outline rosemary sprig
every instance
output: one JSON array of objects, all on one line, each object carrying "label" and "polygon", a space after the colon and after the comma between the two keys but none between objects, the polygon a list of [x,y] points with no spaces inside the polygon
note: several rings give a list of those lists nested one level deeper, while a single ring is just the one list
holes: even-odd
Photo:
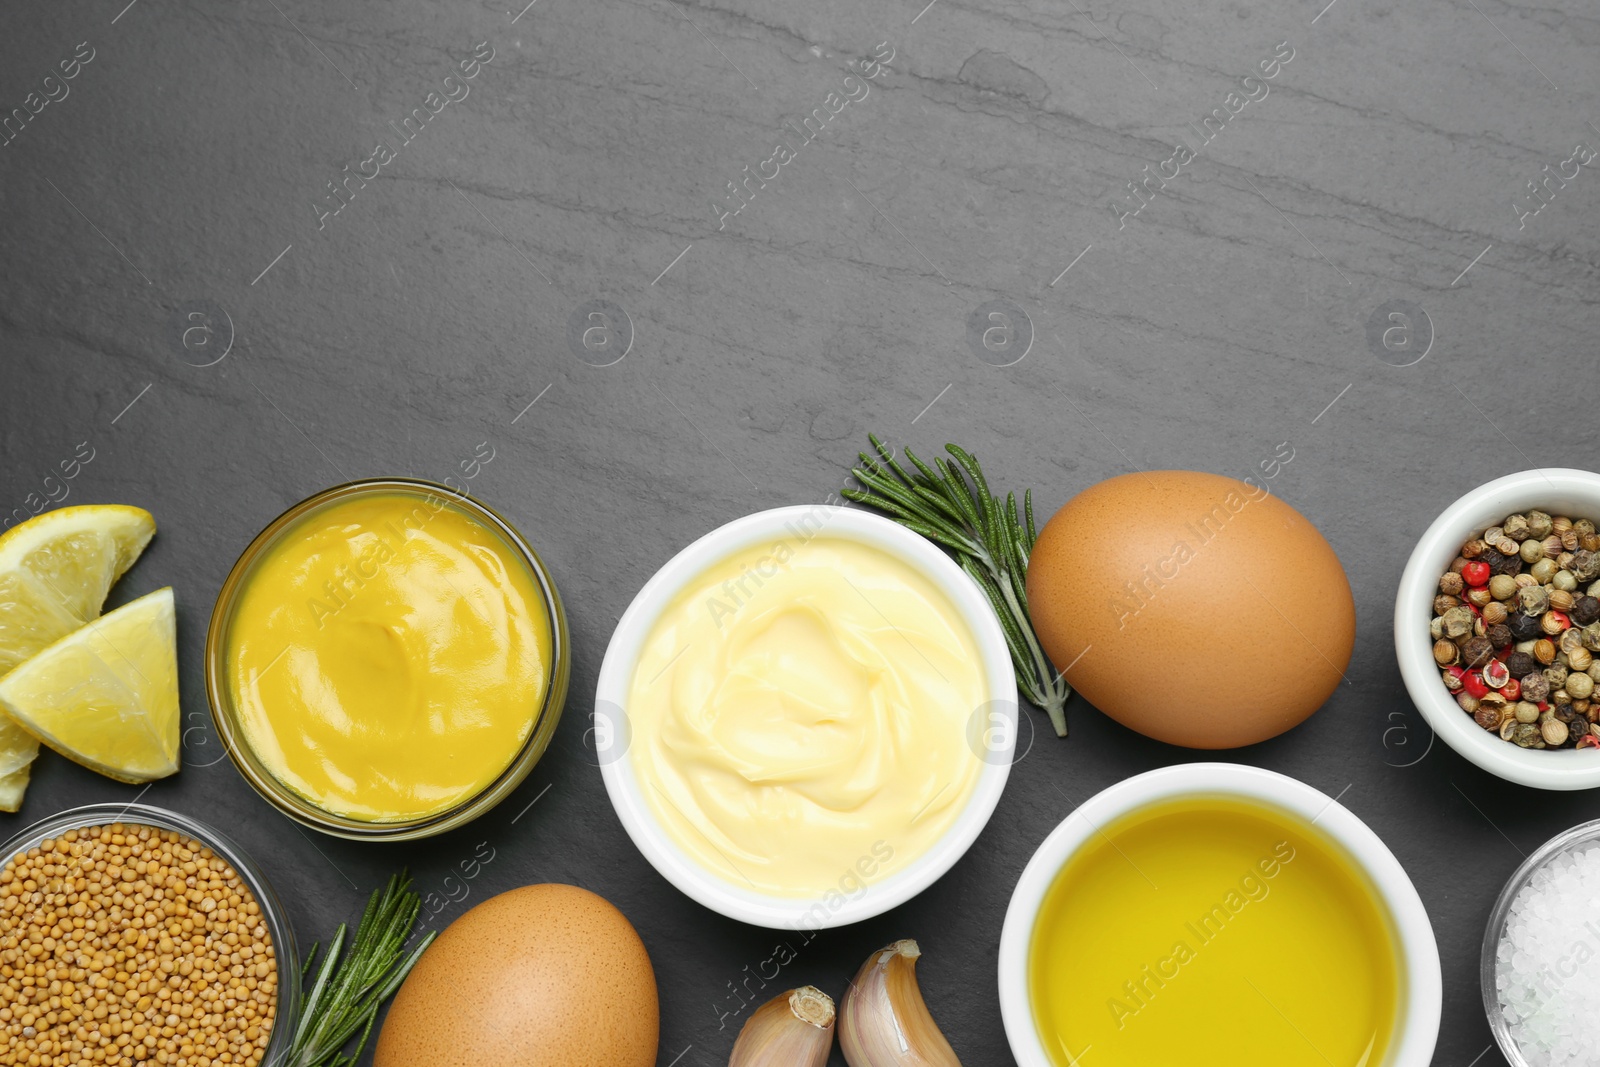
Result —
[{"label": "rosemary sprig", "polygon": [[[341,923],[332,938],[308,993],[284,1067],[355,1067],[368,1040],[379,1008],[397,989],[438,932],[430,932],[409,954],[404,951],[420,910],[420,897],[410,890],[411,878],[404,871],[392,877],[384,888],[373,892],[358,926],[349,952],[340,959],[348,927]],[[319,945],[314,944],[302,970],[302,981],[310,973]],[[353,1054],[345,1056],[343,1047],[360,1030],[360,1039]]]},{"label": "rosemary sprig", "polygon": [[908,474],[883,442],[869,434],[876,456],[859,453],[860,465],[851,472],[864,489],[844,489],[844,498],[881,510],[909,529],[947,548],[988,597],[1005,633],[1021,689],[1030,701],[1047,712],[1058,736],[1066,737],[1065,702],[1072,692],[1042,650],[1029,617],[1025,580],[1030,555],[1037,538],[1030,491],[1026,491],[1020,516],[1015,493],[1008,493],[1003,505],[992,495],[976,458],[953,443],[945,446],[953,461],[937,457],[931,467],[905,448],[905,458],[917,471]]}]

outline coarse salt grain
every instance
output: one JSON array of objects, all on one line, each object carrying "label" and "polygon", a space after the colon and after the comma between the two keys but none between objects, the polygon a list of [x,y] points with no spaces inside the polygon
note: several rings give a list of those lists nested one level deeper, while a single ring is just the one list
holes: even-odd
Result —
[{"label": "coarse salt grain", "polygon": [[1600,1062],[1600,1013],[1593,1010],[1592,991],[1600,987],[1600,914],[1594,906],[1600,901],[1600,845],[1592,844],[1555,855],[1534,873],[1513,899],[1496,953],[1496,986],[1500,1009],[1513,1040],[1532,1067],[1593,1067]]}]

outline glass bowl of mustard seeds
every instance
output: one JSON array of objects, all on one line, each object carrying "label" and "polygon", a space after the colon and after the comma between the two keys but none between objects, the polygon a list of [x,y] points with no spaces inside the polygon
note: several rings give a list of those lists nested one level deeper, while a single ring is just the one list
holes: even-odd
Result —
[{"label": "glass bowl of mustard seeds", "polygon": [[251,1067],[281,1063],[293,1038],[301,1003],[299,958],[288,917],[261,869],[228,837],[192,817],[150,805],[105,803],[72,808],[36,823],[5,842],[0,870],[0,1013],[0,1038],[27,1063],[70,1064],[92,1062],[98,1050],[109,1064],[145,1063],[189,1067],[222,1062]]}]

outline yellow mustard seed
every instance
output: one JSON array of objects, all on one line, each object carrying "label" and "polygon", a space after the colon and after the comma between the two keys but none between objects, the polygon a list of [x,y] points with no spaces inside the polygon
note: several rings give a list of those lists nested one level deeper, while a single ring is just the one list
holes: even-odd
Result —
[{"label": "yellow mustard seed", "polygon": [[111,1067],[208,1067],[261,1065],[272,1030],[277,1000],[276,954],[258,903],[236,871],[204,845],[175,832],[141,825],[118,824],[71,830],[9,859],[0,876],[0,1067],[93,1064]]}]

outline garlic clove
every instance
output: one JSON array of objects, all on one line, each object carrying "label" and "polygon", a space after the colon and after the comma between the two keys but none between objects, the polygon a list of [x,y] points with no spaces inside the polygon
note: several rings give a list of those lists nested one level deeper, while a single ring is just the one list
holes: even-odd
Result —
[{"label": "garlic clove", "polygon": [[728,1067],[825,1067],[832,1047],[836,1019],[834,1002],[828,995],[811,986],[803,986],[778,995],[757,1009],[745,1023],[731,1053]]},{"label": "garlic clove", "polygon": [[960,1061],[929,1013],[915,976],[915,965],[921,951],[914,940],[901,940],[875,953],[864,963],[843,999],[838,1025],[841,1048],[849,1067],[960,1067]]}]

